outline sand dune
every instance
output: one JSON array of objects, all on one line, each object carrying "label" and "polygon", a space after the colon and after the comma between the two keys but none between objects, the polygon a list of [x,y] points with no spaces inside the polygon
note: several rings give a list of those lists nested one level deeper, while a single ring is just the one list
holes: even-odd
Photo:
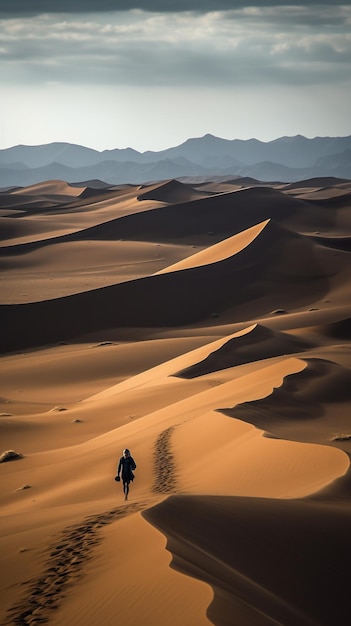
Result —
[{"label": "sand dune", "polygon": [[[243,320],[254,306],[256,316],[262,316],[269,311],[307,306],[313,302],[323,300],[328,293],[329,282],[333,282],[339,288],[341,275],[350,273],[350,259],[347,253],[339,252],[339,258],[328,248],[316,245],[309,237],[294,233],[270,220],[250,245],[229,257],[208,264],[189,267],[191,260],[185,263],[186,269],[154,275],[64,297],[26,304],[0,306],[0,312],[6,319],[5,346],[6,350],[43,343],[76,339],[84,334],[112,328],[116,325],[124,327],[165,327],[194,324],[207,325],[211,319],[215,320],[220,316],[222,322]],[[213,262],[213,255],[209,251],[207,258]],[[260,265],[260,272],[257,271],[257,258]],[[89,309],[89,316],[83,315]]]},{"label": "sand dune", "polygon": [[[281,501],[266,499],[175,496],[143,514],[168,537],[168,549],[173,554],[173,567],[205,581],[214,587],[215,597],[208,610],[208,616],[213,623],[230,624],[234,622],[247,626],[280,623],[288,626],[324,624],[342,624],[348,613],[348,583],[343,561],[350,556],[350,549],[343,541],[351,518],[346,511],[337,511],[336,507],[302,501]],[[339,598],[337,603],[331,602],[331,598]]]},{"label": "sand dune", "polygon": [[343,438],[343,433],[347,433],[349,429],[349,406],[351,399],[351,373],[349,368],[333,361],[315,358],[308,360],[308,367],[302,372],[287,380],[279,389],[275,389],[269,397],[253,403],[239,405],[227,412],[237,418],[246,421],[277,436],[302,441],[317,441],[321,443],[338,446],[351,454],[351,438]]},{"label": "sand dune", "polygon": [[85,188],[84,186],[73,186],[63,181],[57,180],[55,181],[46,181],[28,186],[24,188],[17,188],[12,191],[11,195],[22,196],[32,195],[46,198],[49,195],[56,197],[58,202],[62,202],[65,197],[73,198],[81,195]]},{"label": "sand dune", "polygon": [[[164,202],[170,202],[170,204],[186,202],[201,198],[207,197],[209,193],[200,189],[196,189],[190,185],[187,185],[175,180],[171,180],[164,183],[147,186],[145,191],[144,191],[138,196],[138,200],[156,200]],[[140,189],[146,188],[143,185]]]},{"label": "sand dune", "polygon": [[214,350],[206,359],[179,372],[178,375],[185,378],[191,378],[211,373],[227,368],[277,356],[296,353],[302,353],[307,350],[309,346],[307,342],[293,337],[292,335],[269,329],[261,325],[256,324],[235,335],[235,339],[230,339],[221,347],[217,350]]},{"label": "sand dune", "polygon": [[239,252],[250,244],[253,240],[264,228],[268,221],[262,223],[250,228],[245,231],[227,239],[187,258],[156,273],[158,274],[165,273],[207,265],[226,259]]},{"label": "sand dune", "polygon": [[[335,626],[344,623],[349,610],[347,563],[349,558],[351,422],[350,296],[351,182],[334,179],[314,179],[291,184],[264,184],[248,179],[194,181],[164,181],[147,185],[106,186],[94,180],[73,186],[59,180],[0,192],[2,239],[0,250],[1,283],[0,452],[13,451],[15,459],[0,462],[1,528],[0,622],[6,624],[34,624],[47,621],[55,626],[112,626],[123,621],[139,626],[148,624],[242,626]],[[114,481],[118,459],[127,445],[138,463],[128,502],[124,501],[121,486]]]}]

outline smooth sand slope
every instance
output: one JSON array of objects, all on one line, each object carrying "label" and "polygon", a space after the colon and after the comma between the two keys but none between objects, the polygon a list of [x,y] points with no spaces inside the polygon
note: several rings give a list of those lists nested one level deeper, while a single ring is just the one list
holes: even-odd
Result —
[{"label": "smooth sand slope", "polygon": [[[241,179],[197,184],[169,181],[140,186],[106,186],[95,181],[73,186],[61,181],[50,181],[22,189],[0,191],[1,239],[0,311],[1,321],[0,430],[1,532],[0,623],[5,625],[50,623],[54,626],[112,626],[124,622],[136,626],[166,623],[170,626],[338,626],[348,623],[349,607],[351,402],[351,182],[334,179],[268,184]],[[121,486],[114,481],[118,459],[127,446],[138,464],[128,501],[124,501]]]}]

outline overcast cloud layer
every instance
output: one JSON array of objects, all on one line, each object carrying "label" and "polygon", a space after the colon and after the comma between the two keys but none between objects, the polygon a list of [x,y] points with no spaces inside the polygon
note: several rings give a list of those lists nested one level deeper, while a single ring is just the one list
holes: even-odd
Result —
[{"label": "overcast cloud layer", "polygon": [[[169,108],[164,117],[171,119],[169,107],[174,106],[173,125],[162,148],[186,137],[187,129],[193,137],[197,129],[218,134],[217,128],[224,128],[223,115],[228,115],[228,130],[221,135],[233,138],[230,111],[246,119],[254,98],[257,108],[256,126],[266,120],[261,137],[272,138],[281,134],[280,126],[273,127],[280,107],[284,107],[285,134],[302,133],[313,137],[318,119],[321,125],[317,134],[349,134],[351,130],[345,99],[351,100],[351,7],[330,2],[316,6],[312,0],[302,6],[289,0],[289,6],[262,6],[266,3],[255,1],[256,7],[242,7],[243,2],[200,2],[188,0],[167,3],[168,8],[174,6],[174,13],[155,10],[164,2],[152,1],[99,2],[100,13],[82,13],[97,2],[71,1],[69,13],[54,13],[55,8],[65,9],[65,2],[26,2],[1,0],[2,9],[11,8],[11,13],[0,19],[0,78],[4,96],[0,146],[27,143],[26,137],[33,136],[32,143],[43,143],[44,139],[69,140],[70,129],[82,125],[77,111],[93,107],[92,115],[97,116],[97,99],[99,93],[101,112],[106,118],[106,138],[113,101],[116,108],[133,126],[132,138],[138,118],[144,129],[145,122],[154,124],[160,120],[160,104]],[[180,95],[187,98],[189,114],[194,117],[193,134],[189,119],[178,119]],[[8,116],[21,112],[19,126],[11,132]],[[58,117],[54,100],[58,94],[65,111],[65,118]],[[107,11],[117,4],[121,7],[142,7],[146,10]],[[300,132],[296,124],[296,104],[299,100],[302,114]],[[25,10],[29,3],[34,12],[50,6],[51,12],[29,15]],[[49,112],[43,117],[43,97],[47,102],[47,111],[53,110],[51,128]],[[332,92],[335,104],[329,114],[331,123],[326,125]],[[241,127],[240,134],[252,136],[249,127]],[[101,138],[101,147],[119,147],[117,137],[113,145],[106,146]],[[201,102],[209,111],[195,111]],[[314,121],[308,134],[308,115]],[[31,131],[23,121],[32,119]],[[130,102],[131,90],[138,102]],[[242,8],[218,10],[220,6]],[[91,145],[87,132],[84,145]],[[270,108],[269,133],[266,123]],[[115,119],[112,128],[121,129]],[[125,137],[126,144],[136,146]],[[20,131],[24,141],[17,140]],[[21,107],[18,99],[25,97]],[[202,12],[194,11],[201,6]]]},{"label": "overcast cloud layer", "polygon": [[[31,13],[72,13],[97,11],[102,12],[108,12],[116,10],[125,11],[136,9],[153,12],[172,12],[195,11],[203,12],[228,10],[250,6],[299,6],[327,5],[334,6],[340,3],[335,0],[254,0],[250,1],[244,0],[99,0],[99,3],[95,0],[1,0],[0,14],[12,14],[25,15]],[[350,0],[344,0],[343,4],[348,5]]]},{"label": "overcast cloud layer", "polygon": [[307,7],[276,7],[263,9],[255,8],[202,14],[176,13],[170,20],[169,15],[133,12],[80,16],[42,16],[4,20],[1,24],[2,32],[0,54],[3,66],[2,82],[21,81],[25,83],[69,82],[86,84],[153,85],[206,85],[227,87],[233,84],[262,84],[267,82],[284,85],[331,84],[346,80],[351,74],[351,7],[324,7],[316,13]]}]

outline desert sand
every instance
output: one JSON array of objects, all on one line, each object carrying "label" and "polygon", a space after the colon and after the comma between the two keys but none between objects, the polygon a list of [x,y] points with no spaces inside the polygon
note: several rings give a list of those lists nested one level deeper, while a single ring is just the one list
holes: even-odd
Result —
[{"label": "desert sand", "polygon": [[[1,369],[0,384],[1,524],[0,623],[63,626],[167,625],[172,626],[342,626],[349,621],[351,403],[351,181],[314,179],[290,184],[229,179],[224,181],[166,181],[140,186],[101,186],[93,181],[74,186],[58,180],[0,192],[1,237],[0,260]],[[114,481],[118,460],[127,446],[138,465],[127,502],[120,484]]]}]

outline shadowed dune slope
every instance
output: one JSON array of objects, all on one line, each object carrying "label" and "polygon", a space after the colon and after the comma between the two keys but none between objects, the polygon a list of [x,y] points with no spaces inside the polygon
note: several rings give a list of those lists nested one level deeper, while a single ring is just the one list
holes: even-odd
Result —
[{"label": "shadowed dune slope", "polygon": [[[153,327],[178,326],[209,320],[214,315],[224,315],[226,322],[237,322],[241,320],[241,316],[254,308],[257,316],[266,314],[275,309],[302,306],[314,299],[320,298],[328,291],[328,275],[316,253],[317,247],[310,239],[287,230],[270,221],[251,244],[233,256],[219,262],[186,270],[153,276],[59,299],[20,305],[4,305],[0,307],[0,314],[5,323],[4,349],[11,350],[20,347],[65,340],[87,333],[116,326]],[[319,248],[319,254],[327,255],[329,251]]]},{"label": "shadowed dune slope", "polygon": [[346,179],[335,177],[314,177],[301,181],[293,182],[285,185],[285,190],[294,190],[302,188],[312,188],[322,189],[326,187],[334,188],[346,185],[348,186],[350,185],[350,181]]},{"label": "shadowed dune slope", "polygon": [[146,200],[155,200],[165,202],[170,202],[171,204],[178,203],[187,202],[201,198],[207,197],[210,194],[194,188],[189,185],[180,182],[176,180],[171,180],[161,184],[157,184],[145,188],[147,189],[137,196],[139,201]]},{"label": "shadowed dune slope", "polygon": [[[121,218],[132,213],[144,212],[154,207],[154,203],[147,202],[139,203],[136,199],[138,188],[131,188],[106,190],[102,196],[100,190],[92,190],[88,199],[58,196],[49,201],[36,196],[26,196],[25,202],[15,207],[22,213],[6,215],[6,210],[13,209],[12,201],[8,203],[5,198],[2,204],[0,195],[0,204],[3,216],[2,224],[4,233],[3,238],[7,245],[1,245],[0,254],[22,254],[55,243],[99,239],[116,240],[113,226]],[[33,238],[29,239],[27,231],[30,227]]]},{"label": "shadowed dune slope", "polygon": [[290,222],[295,223],[299,218],[303,225],[310,223],[313,228],[315,222],[329,225],[333,223],[333,216],[327,211],[317,210],[303,201],[293,198],[273,189],[262,187],[239,190],[187,202],[177,203],[138,215],[130,215],[116,225],[116,231],[120,237],[127,239],[140,238],[153,241],[166,241],[170,242],[178,240],[187,241],[200,245],[208,245],[210,235],[215,241],[235,234],[267,219],[273,219],[284,224]]},{"label": "shadowed dune slope", "polygon": [[[39,227],[31,220],[27,220],[24,218],[20,219],[13,217],[7,217],[2,226],[1,233],[2,240],[9,240],[17,237],[24,236],[33,235],[42,233],[46,233],[48,229],[48,224],[42,221]],[[33,246],[32,242],[30,245]]]},{"label": "shadowed dune slope", "polygon": [[225,414],[250,423],[276,437],[299,441],[316,442],[335,446],[342,449],[351,455],[351,439],[349,410],[351,399],[351,369],[333,361],[323,359],[307,359],[308,367],[301,372],[288,377],[280,388],[276,389],[266,398],[237,405],[230,409],[221,409]]},{"label": "shadowed dune slope", "polygon": [[312,204],[318,204],[322,206],[329,207],[333,206],[338,208],[340,207],[349,206],[351,201],[350,186],[349,184],[346,188],[341,187],[327,187],[315,190],[316,191],[306,191],[303,193],[295,194],[296,197],[303,199]]},{"label": "shadowed dune slope", "polygon": [[31,214],[44,209],[47,209],[49,213],[51,209],[59,207],[63,210],[68,204],[68,206],[77,201],[81,195],[87,189],[84,185],[73,187],[65,182],[59,181],[49,181],[23,188],[16,188],[6,191],[0,191],[0,208],[4,209],[12,207],[21,210],[26,214]]},{"label": "shadowed dune slope", "polygon": [[64,233],[56,238],[51,234],[49,240],[44,238],[40,241],[30,242],[5,248],[6,253],[22,253],[39,246],[59,242],[88,240],[113,240],[120,239],[134,241],[173,242],[207,246],[238,233],[267,219],[271,219],[294,230],[305,232],[314,232],[318,228],[323,231],[332,227],[336,218],[333,212],[306,203],[274,189],[263,187],[245,189],[186,202],[170,204],[160,207],[146,206],[146,198],[128,215],[122,213],[117,218],[74,230],[74,232]]},{"label": "shadowed dune slope", "polygon": [[347,539],[351,516],[351,511],[338,508],[337,504],[314,502],[306,500],[282,501],[264,499],[175,496],[142,514],[167,536],[167,548],[172,554],[172,567],[209,583],[214,588],[214,599],[208,609],[208,616],[216,626],[271,626],[278,623],[287,626],[332,626],[343,623],[349,610],[348,597],[347,563],[351,556],[351,547]]},{"label": "shadowed dune slope", "polygon": [[[139,203],[140,207],[136,207],[134,214],[122,216],[91,226],[81,228],[71,233],[60,236],[57,240],[62,241],[78,241],[83,239],[98,240],[113,240],[118,239],[161,242],[185,241],[200,245],[210,245],[215,242],[232,235],[269,217],[276,211],[272,205],[262,208],[258,196],[255,202],[255,206],[250,210],[251,215],[247,214],[250,207],[247,202],[251,198],[244,198],[238,203],[234,192],[217,196],[179,204],[175,203],[147,210],[146,197]],[[37,246],[55,242],[55,239],[45,240],[41,242],[27,243],[13,249],[13,253],[20,253]],[[280,194],[276,199],[281,207],[287,203],[294,204],[298,201]],[[275,194],[274,190],[267,189],[263,193],[268,195]],[[244,205],[246,209],[245,214],[237,213]],[[284,217],[292,211],[283,210]],[[245,190],[249,194],[253,190]]]},{"label": "shadowed dune slope", "polygon": [[176,375],[183,378],[191,378],[215,372],[226,368],[230,368],[242,364],[286,354],[300,353],[311,347],[307,342],[294,337],[288,334],[270,329],[261,325],[255,324],[244,331],[238,336],[229,340],[221,347],[212,353],[204,360],[188,368],[178,372]]},{"label": "shadowed dune slope", "polygon": [[326,325],[318,329],[321,334],[325,335],[330,338],[337,339],[347,340],[351,339],[351,318],[346,318],[331,324]]}]

